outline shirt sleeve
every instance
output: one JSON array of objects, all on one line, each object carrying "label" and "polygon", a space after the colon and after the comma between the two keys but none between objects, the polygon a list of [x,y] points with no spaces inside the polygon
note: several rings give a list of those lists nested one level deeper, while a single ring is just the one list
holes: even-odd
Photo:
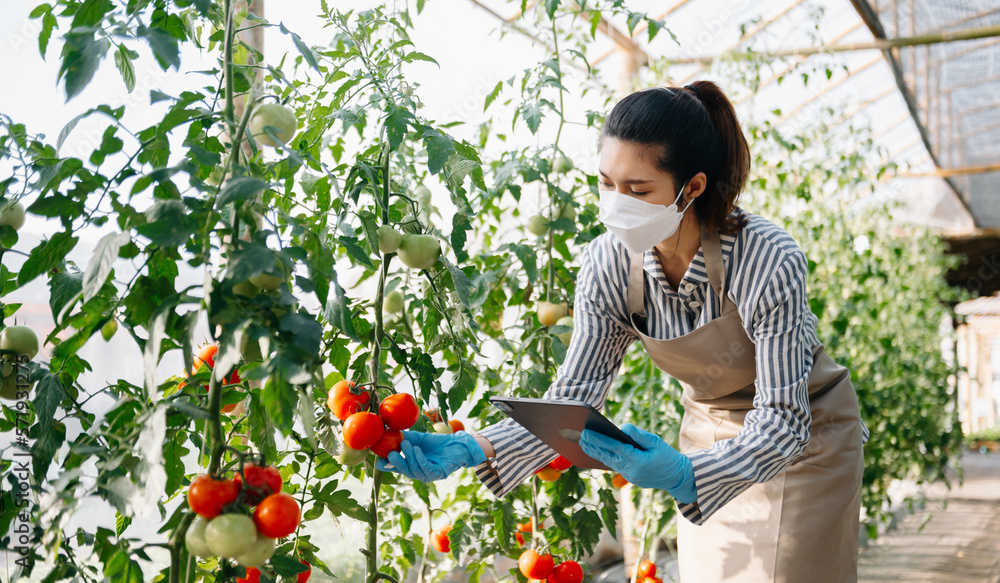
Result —
[{"label": "shirt sleeve", "polygon": [[[546,399],[575,399],[602,408],[628,347],[636,338],[633,329],[627,324],[623,279],[628,273],[628,254],[620,252],[606,237],[596,239],[586,248],[577,280],[577,289],[574,305],[574,330],[564,363],[558,368],[556,380],[544,395]],[[503,497],[542,466],[556,458],[557,453],[510,418],[478,431],[493,444],[496,454],[492,462],[495,473],[485,463],[475,467],[476,475],[496,497]]]},{"label": "shirt sleeve", "polygon": [[693,465],[698,502],[677,505],[683,516],[699,525],[731,500],[754,484],[768,481],[788,466],[790,462],[803,452],[810,439],[811,417],[808,394],[808,381],[813,362],[811,346],[807,340],[806,317],[809,310],[806,293],[807,263],[802,251],[795,247],[771,267],[762,267],[757,281],[765,282],[758,292],[750,291],[746,310],[740,310],[749,335],[755,345],[757,378],[753,409],[747,413],[742,430],[734,438],[719,441],[710,449],[687,453]]}]

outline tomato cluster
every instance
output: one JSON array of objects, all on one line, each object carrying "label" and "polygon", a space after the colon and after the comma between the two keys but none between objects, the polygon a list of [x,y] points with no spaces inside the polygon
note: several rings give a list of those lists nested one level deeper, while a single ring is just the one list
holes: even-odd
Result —
[{"label": "tomato cluster", "polygon": [[547,583],[582,583],[584,576],[583,570],[578,562],[570,560],[561,562],[557,565],[551,554],[539,554],[534,548],[523,551],[518,561],[518,567],[522,574],[531,581],[543,581]]},{"label": "tomato cluster", "polygon": [[637,565],[636,572],[636,583],[663,583],[662,579],[656,576],[657,570],[656,564],[648,560],[643,560]]},{"label": "tomato cluster", "polygon": [[[283,481],[277,469],[272,466],[263,467],[248,463],[243,466],[242,476],[239,472],[231,479],[202,474],[193,480],[187,491],[187,500],[190,508],[197,516],[188,528],[185,538],[186,547],[191,555],[201,557],[220,557],[234,559],[237,564],[249,567],[261,565],[271,557],[275,550],[275,539],[286,537],[295,532],[301,520],[299,503],[289,494],[282,492]],[[248,515],[250,507],[255,507],[252,516]]]},{"label": "tomato cluster", "polygon": [[365,460],[368,450],[385,459],[391,451],[399,451],[403,439],[402,431],[413,426],[419,418],[420,410],[413,396],[403,393],[392,394],[382,399],[377,408],[377,413],[372,411],[373,405],[369,391],[354,392],[354,383],[349,381],[339,381],[329,391],[327,405],[330,410],[339,420],[343,421],[343,437],[345,448],[338,459],[342,464],[353,465]]},{"label": "tomato cluster", "polygon": [[564,471],[568,470],[573,465],[567,459],[560,455],[545,466],[534,472],[541,481],[549,482],[553,482],[559,479]]}]

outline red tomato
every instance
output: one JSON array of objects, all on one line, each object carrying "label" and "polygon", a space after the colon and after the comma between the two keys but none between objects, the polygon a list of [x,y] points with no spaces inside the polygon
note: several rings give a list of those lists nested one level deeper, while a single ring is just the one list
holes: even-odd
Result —
[{"label": "red tomato", "polygon": [[236,578],[237,583],[259,583],[261,574],[261,571],[256,567],[246,567],[246,578]]},{"label": "red tomato", "polygon": [[575,561],[564,561],[554,568],[551,574],[547,579],[547,583],[582,583],[584,574],[582,567]]},{"label": "red tomato", "polygon": [[363,411],[350,415],[345,422],[343,428],[343,435],[345,444],[355,450],[369,449],[379,440],[385,429],[382,419],[374,413]]},{"label": "red tomato", "polygon": [[306,583],[309,579],[311,575],[311,564],[304,560],[299,561],[306,566],[308,570],[298,573],[296,577],[297,579],[296,583]]},{"label": "red tomato", "polygon": [[330,390],[328,394],[327,406],[339,420],[344,421],[354,413],[364,411],[370,399],[370,395],[366,390],[357,395],[350,390],[355,383],[347,381],[339,381]]},{"label": "red tomato", "polygon": [[433,531],[431,537],[431,544],[438,552],[446,553],[450,552],[450,539],[448,534],[452,528],[452,524],[447,524]]},{"label": "red tomato", "polygon": [[280,492],[266,497],[257,507],[253,515],[253,519],[259,534],[269,538],[282,538],[294,533],[300,521],[301,515],[299,505],[295,498],[286,493]]},{"label": "red tomato", "polygon": [[465,427],[462,421],[455,419],[451,419],[448,423],[452,430],[452,432],[465,431]]},{"label": "red tomato", "polygon": [[[515,538],[519,545],[519,546],[523,546],[525,541],[524,537],[521,533],[532,533],[533,531],[532,526],[530,521],[523,523],[519,523],[517,526],[517,532],[515,532]],[[544,523],[539,524],[539,531],[544,530]]]},{"label": "red tomato", "polygon": [[401,431],[394,429],[386,429],[375,443],[370,447],[370,451],[382,458],[387,458],[388,454],[393,451],[399,451],[403,438]]},{"label": "red tomato", "polygon": [[535,473],[541,481],[549,482],[553,482],[559,479],[561,472],[546,465],[539,469]]},{"label": "red tomato", "polygon": [[637,569],[637,575],[640,577],[647,577],[651,578],[656,576],[657,572],[657,566],[652,562],[648,560],[643,560],[638,564]]},{"label": "red tomato", "polygon": [[541,555],[533,549],[528,549],[523,552],[519,558],[518,565],[521,572],[524,576],[530,579],[546,579],[552,572],[554,568],[554,561],[552,556],[547,554]]},{"label": "red tomato", "polygon": [[438,409],[429,409],[423,411],[423,414],[428,417],[430,423],[434,423],[441,422],[442,418]]},{"label": "red tomato", "polygon": [[620,489],[629,483],[620,473],[615,473],[612,479],[612,483],[613,487]]},{"label": "red tomato", "polygon": [[193,359],[193,364],[196,372],[204,362],[209,368],[213,368],[215,363],[215,358],[219,350],[219,346],[216,344],[206,344],[198,349]]},{"label": "red tomato", "polygon": [[233,480],[225,479],[216,479],[206,473],[195,478],[189,487],[187,494],[188,503],[193,512],[206,519],[211,519],[222,514],[224,508],[235,501],[239,494],[240,488]]},{"label": "red tomato", "polygon": [[562,456],[560,454],[556,459],[548,463],[548,467],[552,468],[561,472],[567,470],[572,467],[572,463]]},{"label": "red tomato", "polygon": [[401,430],[408,429],[416,423],[420,415],[420,410],[415,400],[411,395],[403,393],[397,393],[389,396],[382,400],[379,406],[379,415],[388,429]]},{"label": "red tomato", "polygon": [[246,478],[246,486],[244,487],[242,479],[238,471],[234,476],[234,480],[243,490],[244,501],[250,505],[255,505],[271,494],[281,491],[283,482],[280,472],[273,466],[262,467],[249,463],[243,466],[243,474]]}]

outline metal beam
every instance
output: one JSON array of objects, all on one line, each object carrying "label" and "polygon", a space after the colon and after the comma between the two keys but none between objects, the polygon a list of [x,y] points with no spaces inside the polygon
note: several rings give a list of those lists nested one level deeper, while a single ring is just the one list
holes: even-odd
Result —
[{"label": "metal beam", "polygon": [[[822,53],[841,52],[850,52],[872,50],[888,51],[897,48],[913,46],[923,46],[935,44],[990,38],[1000,36],[1000,25],[976,28],[959,31],[942,31],[909,37],[898,37],[890,39],[876,37],[875,42],[855,43],[786,49],[766,54],[767,57],[774,58],[797,56],[808,56]],[[716,59],[718,55],[703,55],[699,56],[670,59],[670,64],[697,64],[710,63]],[[851,0],[853,3],[866,0]]]},{"label": "metal beam", "polygon": [[1000,172],[1000,162],[997,162],[989,164],[954,168],[940,168],[932,172],[920,173],[905,173],[897,174],[898,177],[919,177],[936,176],[946,178],[958,176],[964,176],[994,172]]},{"label": "metal beam", "polygon": [[[913,94],[905,82],[898,58],[892,50],[883,50],[883,55],[889,64],[895,80],[918,130],[920,137],[935,167],[940,169],[941,165],[931,145],[927,130],[921,122],[917,106]],[[886,40],[885,30],[867,0],[851,0],[851,2],[873,35],[877,42]],[[955,194],[956,198],[973,219],[974,224],[976,220],[964,198],[951,180],[944,178]]]}]

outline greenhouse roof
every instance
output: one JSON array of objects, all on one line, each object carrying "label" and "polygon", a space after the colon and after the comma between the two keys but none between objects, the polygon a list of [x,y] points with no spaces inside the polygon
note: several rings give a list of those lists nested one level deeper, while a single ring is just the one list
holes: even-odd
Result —
[{"label": "greenhouse roof", "polygon": [[[855,118],[871,125],[874,139],[900,171],[885,189],[904,204],[898,216],[940,229],[953,252],[969,255],[969,263],[949,275],[950,282],[988,295],[1000,289],[1000,272],[983,278],[983,265],[1000,255],[1000,46],[1000,0],[771,0],[763,3],[746,0],[672,0],[668,2],[634,2],[629,6],[665,23],[676,42],[663,33],[650,42],[642,23],[628,34],[628,22],[604,21],[601,28],[608,51],[593,64],[601,67],[614,54],[625,57],[625,70],[638,71],[638,65],[657,60],[677,86],[699,78],[712,78],[712,62],[754,56],[770,61],[762,70],[756,95],[731,95],[742,114],[779,110],[778,124],[798,124],[826,105],[845,105]],[[496,0],[470,0],[501,19],[513,20],[515,5]],[[829,63],[829,76],[795,84],[782,82],[786,77]]]}]

